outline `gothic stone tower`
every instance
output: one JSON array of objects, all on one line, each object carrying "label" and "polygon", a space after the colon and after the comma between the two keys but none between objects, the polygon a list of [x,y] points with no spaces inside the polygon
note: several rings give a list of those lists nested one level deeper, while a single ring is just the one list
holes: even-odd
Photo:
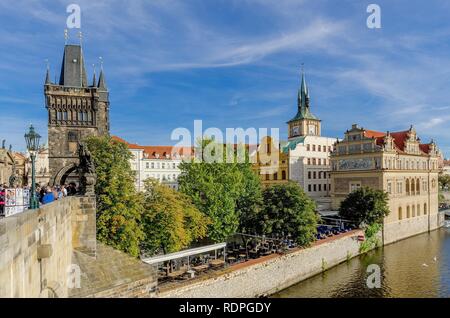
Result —
[{"label": "gothic stone tower", "polygon": [[82,47],[77,45],[65,45],[59,83],[52,83],[48,69],[44,88],[46,107],[48,111],[48,133],[49,155],[49,167],[51,175],[50,184],[60,184],[72,182],[78,183],[78,177],[76,167],[79,163],[78,154],[78,143],[88,136],[109,135],[109,93],[105,83],[103,68],[97,82],[95,72],[92,85],[88,86]]}]

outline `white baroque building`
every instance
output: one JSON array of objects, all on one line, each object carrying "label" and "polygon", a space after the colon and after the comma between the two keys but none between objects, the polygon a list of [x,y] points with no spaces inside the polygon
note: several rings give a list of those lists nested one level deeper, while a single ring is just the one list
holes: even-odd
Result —
[{"label": "white baroque building", "polygon": [[144,181],[150,178],[154,179],[171,188],[177,190],[178,188],[178,178],[180,174],[179,166],[182,162],[184,160],[191,158],[192,152],[192,148],[178,148],[170,146],[143,146],[136,144],[132,144],[116,136],[113,139],[127,144],[129,149],[133,156],[130,162],[131,168],[136,174],[136,179],[135,183],[138,191],[144,191]]}]

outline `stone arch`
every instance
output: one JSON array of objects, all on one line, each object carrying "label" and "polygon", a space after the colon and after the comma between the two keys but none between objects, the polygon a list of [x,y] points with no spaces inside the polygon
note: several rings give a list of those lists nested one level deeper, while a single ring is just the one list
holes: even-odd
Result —
[{"label": "stone arch", "polygon": [[[79,179],[78,173],[77,170],[77,165],[74,163],[71,164],[66,166],[61,169],[60,170],[55,176],[52,180],[53,185],[58,185],[65,184],[68,180],[69,176],[71,176]],[[77,182],[77,186],[79,182],[80,181]]]}]

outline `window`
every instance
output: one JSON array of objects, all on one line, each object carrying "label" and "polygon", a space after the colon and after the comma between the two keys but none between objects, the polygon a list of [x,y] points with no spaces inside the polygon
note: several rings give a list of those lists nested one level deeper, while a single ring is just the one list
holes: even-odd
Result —
[{"label": "window", "polygon": [[274,176],[274,180],[278,180],[278,173],[275,173]]},{"label": "window", "polygon": [[150,166],[149,163],[146,163],[146,169],[149,169]]},{"label": "window", "polygon": [[311,179],[311,171],[308,171],[308,179]]},{"label": "window", "polygon": [[310,146],[311,145],[307,144],[307,151],[310,151]]},{"label": "window", "polygon": [[409,179],[406,179],[406,194],[409,195],[410,195],[410,184]]},{"label": "window", "polygon": [[155,165],[153,161],[151,164],[151,168],[154,169],[155,167]]},{"label": "window", "polygon": [[412,208],[412,217],[415,217],[415,205],[413,205]]},{"label": "window", "polygon": [[307,163],[308,161],[308,165],[311,165],[311,159],[309,157]]},{"label": "window", "polygon": [[270,179],[269,173],[268,175],[267,173],[265,177],[266,181],[269,181]]},{"label": "window", "polygon": [[315,183],[313,186],[314,192],[318,191],[317,190],[317,186]]},{"label": "window", "polygon": [[399,207],[398,210],[398,220],[402,220],[403,217],[402,212],[402,207]]},{"label": "window", "polygon": [[286,171],[282,171],[282,180],[286,180]]},{"label": "window", "polygon": [[402,194],[403,191],[402,186],[402,182],[397,182],[397,194]]},{"label": "window", "polygon": [[420,212],[421,214],[420,209],[420,204],[417,204],[417,216],[420,216]]},{"label": "window", "polygon": [[318,145],[318,152],[321,152],[321,145]]},{"label": "window", "polygon": [[162,169],[165,169],[165,163],[162,163]]},{"label": "window", "polygon": [[409,218],[410,218],[410,208],[411,207],[407,206],[407,213],[406,217]]},{"label": "window", "polygon": [[68,141],[71,142],[77,142],[78,140],[77,133],[73,131],[70,131],[68,134]]},{"label": "window", "polygon": [[427,215],[427,211],[428,213],[427,209],[427,205],[425,202],[424,207],[424,215]]},{"label": "window", "polygon": [[312,147],[312,151],[316,151],[316,145],[313,145]]},{"label": "window", "polygon": [[313,179],[316,179],[317,175],[316,176],[316,171],[314,171],[313,174]]},{"label": "window", "polygon": [[318,190],[320,193],[321,189],[321,184],[319,184],[318,186]]},{"label": "window", "polygon": [[387,190],[388,194],[392,194],[392,184],[393,183],[389,182],[387,184]]},{"label": "window", "polygon": [[64,117],[62,119],[66,121],[68,120],[68,112],[66,111],[64,111],[62,115]]},{"label": "window", "polygon": [[312,191],[312,187],[310,183],[308,186],[308,191],[311,192]]},{"label": "window", "polygon": [[353,192],[359,189],[360,187],[361,189],[361,183],[359,182],[353,182],[351,183],[350,184],[350,192]]},{"label": "window", "polygon": [[416,181],[416,187],[417,195],[420,195],[420,181],[418,178]]}]

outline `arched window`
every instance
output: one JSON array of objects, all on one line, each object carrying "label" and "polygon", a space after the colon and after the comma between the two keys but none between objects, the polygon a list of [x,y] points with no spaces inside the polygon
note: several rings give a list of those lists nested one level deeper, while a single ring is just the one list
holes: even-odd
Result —
[{"label": "arched window", "polygon": [[406,179],[406,194],[409,195],[410,195],[410,184],[409,179]]},{"label": "arched window", "polygon": [[402,207],[399,207],[398,210],[398,220],[402,220],[403,217],[402,212]]},{"label": "arched window", "polygon": [[274,176],[274,180],[278,180],[278,173],[275,173]]},{"label": "arched window", "polygon": [[411,191],[411,195],[415,195],[415,182],[413,178],[411,181],[410,187]]},{"label": "arched window", "polygon": [[286,171],[282,171],[282,180],[286,180]]},{"label": "arched window", "polygon": [[427,211],[428,213],[427,209],[427,205],[425,202],[424,207],[424,215],[427,215]]},{"label": "arched window", "polygon": [[405,217],[410,218],[410,206],[407,206],[407,216]]},{"label": "arched window", "polygon": [[420,195],[420,179],[417,179],[416,182],[416,189],[417,195]]},{"label": "arched window", "polygon": [[415,217],[415,205],[412,205],[412,217]]}]

